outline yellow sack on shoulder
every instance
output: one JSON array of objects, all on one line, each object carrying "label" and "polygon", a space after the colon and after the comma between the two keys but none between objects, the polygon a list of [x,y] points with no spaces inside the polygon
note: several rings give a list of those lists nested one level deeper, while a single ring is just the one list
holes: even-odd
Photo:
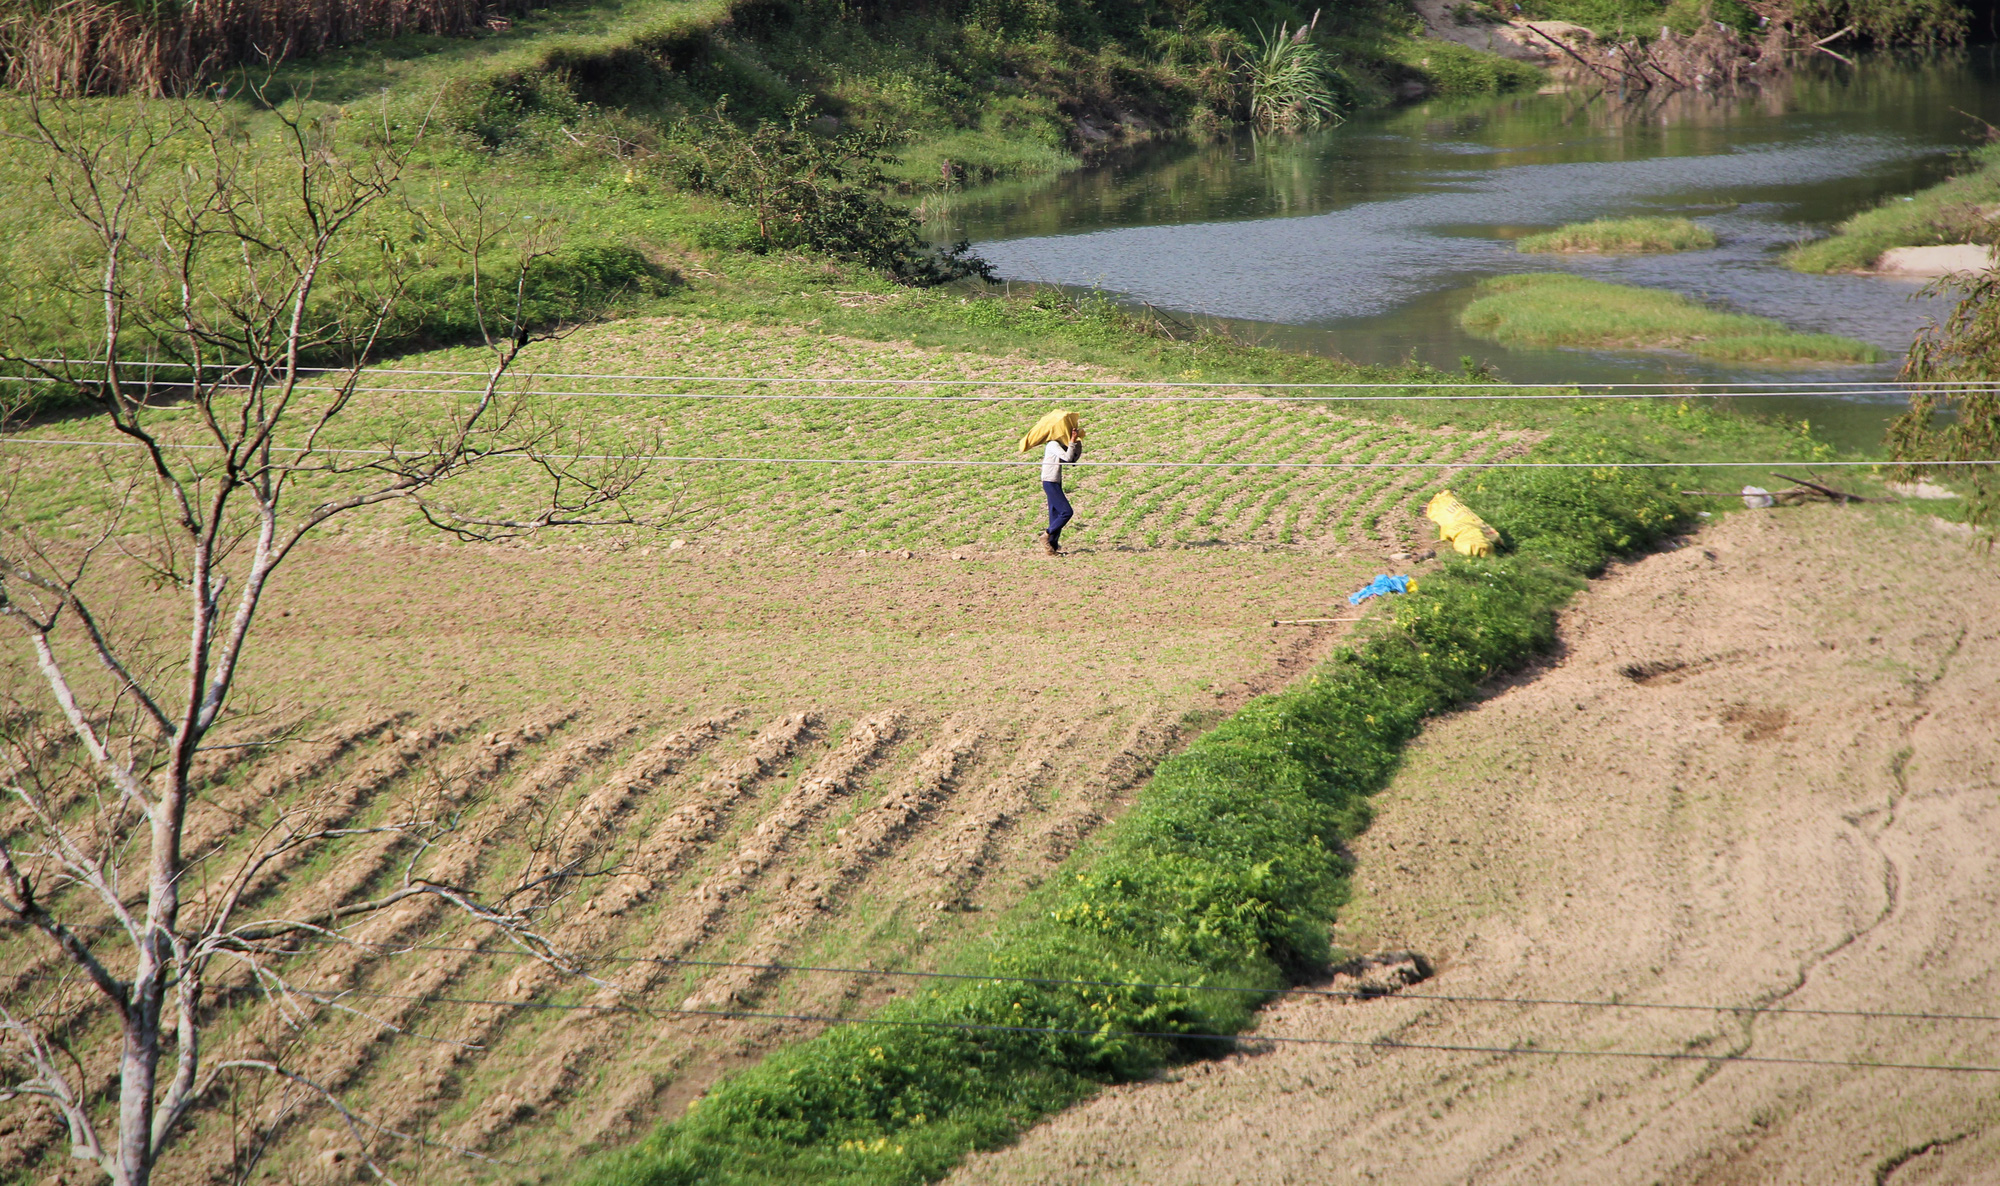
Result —
[{"label": "yellow sack on shoulder", "polygon": [[1080,427],[1079,416],[1073,411],[1057,408],[1042,416],[1022,439],[1019,450],[1024,453],[1052,441],[1068,446],[1074,439]]},{"label": "yellow sack on shoulder", "polygon": [[1433,497],[1426,506],[1425,516],[1439,526],[1439,540],[1449,542],[1459,554],[1471,557],[1484,557],[1492,554],[1494,544],[1499,541],[1499,533],[1468,508],[1447,489]]}]

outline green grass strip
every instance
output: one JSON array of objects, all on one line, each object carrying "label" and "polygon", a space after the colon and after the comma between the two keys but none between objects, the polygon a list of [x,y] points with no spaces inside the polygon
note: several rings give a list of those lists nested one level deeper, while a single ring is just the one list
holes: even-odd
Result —
[{"label": "green grass strip", "polygon": [[1469,333],[1508,345],[1628,349],[1671,348],[1729,361],[1783,364],[1878,362],[1884,357],[1878,348],[1856,340],[1824,334],[1797,334],[1773,319],[1718,311],[1673,292],[1608,283],[1558,272],[1495,277],[1479,284],[1478,294],[1459,316]]},{"label": "green grass strip", "polygon": [[[1385,785],[1426,718],[1466,702],[1488,677],[1518,666],[1553,642],[1556,609],[1611,558],[1643,549],[1688,519],[1672,473],[1595,468],[1468,475],[1457,492],[1508,535],[1511,550],[1490,562],[1452,561],[1394,604],[1393,618],[1297,686],[1256,700],[1162,766],[1134,806],[953,970],[1006,976],[1113,982],[1112,988],[970,981],[943,983],[877,1014],[886,1021],[1045,1028],[1074,1033],[991,1032],[865,1025],[837,1026],[722,1083],[684,1115],[635,1147],[594,1161],[581,1176],[595,1186],[666,1186],[695,1183],[916,1183],[942,1177],[970,1150],[1000,1146],[1039,1119],[1110,1084],[1146,1076],[1165,1064],[1213,1053],[1214,1042],[1133,1037],[1134,1033],[1235,1033],[1252,1023],[1256,996],[1149,987],[1145,983],[1280,986],[1329,960],[1328,928],[1349,895],[1344,844],[1370,822],[1370,795]],[[1612,446],[1571,446],[1542,457],[1610,461]]]},{"label": "green grass strip", "polygon": [[1883,252],[1900,247],[1993,242],[1996,214],[2000,212],[2000,145],[1989,145],[1971,154],[1970,169],[1916,194],[1887,197],[1879,206],[1856,214],[1836,226],[1834,235],[1795,247],[1784,256],[1787,265],[1812,274],[1873,269]]},{"label": "green grass strip", "polygon": [[1635,217],[1566,225],[1553,231],[1524,237],[1516,242],[1517,251],[1528,253],[1594,253],[1617,254],[1660,253],[1710,249],[1718,244],[1713,232],[1684,217]]}]

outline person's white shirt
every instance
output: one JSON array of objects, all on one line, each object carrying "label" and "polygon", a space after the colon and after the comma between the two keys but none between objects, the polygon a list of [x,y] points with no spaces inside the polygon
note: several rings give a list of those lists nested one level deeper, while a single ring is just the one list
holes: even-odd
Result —
[{"label": "person's white shirt", "polygon": [[1060,481],[1062,465],[1072,464],[1080,460],[1082,447],[1081,439],[1077,439],[1068,445],[1052,440],[1045,445],[1041,470],[1041,480],[1045,482]]}]

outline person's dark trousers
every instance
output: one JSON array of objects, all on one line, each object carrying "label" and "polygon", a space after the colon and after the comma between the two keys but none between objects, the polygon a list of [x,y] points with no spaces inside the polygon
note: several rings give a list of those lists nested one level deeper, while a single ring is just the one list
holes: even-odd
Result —
[{"label": "person's dark trousers", "polygon": [[1060,534],[1063,528],[1073,518],[1073,509],[1064,492],[1062,484],[1058,481],[1042,482],[1049,510],[1048,529],[1049,540],[1052,546],[1060,547]]}]

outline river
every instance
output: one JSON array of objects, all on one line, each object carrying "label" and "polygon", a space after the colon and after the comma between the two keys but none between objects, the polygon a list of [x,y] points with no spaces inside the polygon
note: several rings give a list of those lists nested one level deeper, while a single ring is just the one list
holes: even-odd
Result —
[{"label": "river", "polygon": [[[1899,359],[1919,326],[1945,308],[1906,279],[1794,273],[1778,257],[1789,244],[1824,234],[1842,218],[1939,181],[1963,162],[1978,117],[2000,123],[2000,63],[1992,46],[1936,56],[1873,55],[1850,67],[1825,57],[1761,88],[1728,95],[1688,92],[1622,103],[1595,88],[1416,104],[1361,113],[1320,133],[1154,144],[1065,176],[967,193],[930,229],[937,238],[969,236],[1004,277],[1102,289],[1116,298],[1227,320],[1262,341],[1377,363],[1417,358],[1454,371],[1470,355],[1513,382],[1750,381],[1801,376],[1672,353],[1510,349],[1466,335],[1456,318],[1482,276],[1557,268],[1624,283],[1661,287],[1812,330],[1874,342]],[[1512,240],[1568,222],[1639,214],[1685,214],[1717,232],[1717,249],[1640,258],[1522,255]],[[1885,400],[1813,396],[1760,401],[1769,412],[1811,419],[1822,436],[1855,448],[1874,444],[1896,405]],[[1812,379],[1890,379],[1897,362],[1811,370]]]}]

